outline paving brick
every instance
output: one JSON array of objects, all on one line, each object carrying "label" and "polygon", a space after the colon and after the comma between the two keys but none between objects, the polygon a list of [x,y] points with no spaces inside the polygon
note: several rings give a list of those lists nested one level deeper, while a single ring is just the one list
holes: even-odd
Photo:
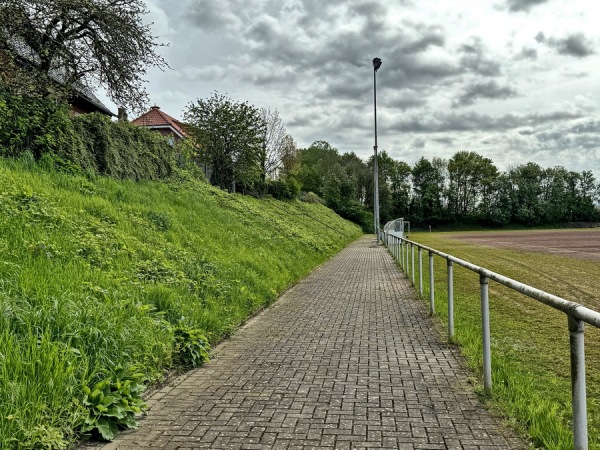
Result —
[{"label": "paving brick", "polygon": [[385,448],[408,449],[512,449],[525,448],[521,440],[486,411],[472,391],[457,352],[438,340],[424,304],[416,299],[414,290],[383,247],[371,247],[369,237],[355,242],[288,291],[271,307],[250,321],[229,339],[214,349],[217,357],[203,367],[183,375],[158,391],[147,401],[151,406],[138,431],[123,433],[112,443],[97,449],[285,449],[333,448],[338,449]]}]

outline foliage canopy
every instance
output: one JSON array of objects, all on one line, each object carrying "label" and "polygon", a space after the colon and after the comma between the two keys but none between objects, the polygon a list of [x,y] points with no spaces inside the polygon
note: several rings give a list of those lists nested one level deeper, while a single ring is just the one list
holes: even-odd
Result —
[{"label": "foliage canopy", "polygon": [[185,113],[185,120],[191,127],[193,137],[200,149],[200,157],[203,162],[210,164],[212,169],[211,182],[221,188],[235,192],[240,186],[242,190],[251,189],[260,179],[261,158],[265,128],[265,123],[262,118],[260,110],[246,102],[238,102],[224,95],[215,92],[212,96],[206,99],[201,99],[189,104]]},{"label": "foliage canopy", "polygon": [[68,95],[74,88],[79,91],[93,91],[92,86],[101,85],[106,88],[108,96],[116,103],[140,111],[147,99],[142,77],[148,66],[166,67],[166,62],[157,52],[158,44],[150,32],[150,27],[142,22],[142,18],[148,11],[143,0],[4,0],[0,5],[0,61],[2,69],[0,81],[14,93],[46,95],[56,90],[59,85],[64,87]]}]

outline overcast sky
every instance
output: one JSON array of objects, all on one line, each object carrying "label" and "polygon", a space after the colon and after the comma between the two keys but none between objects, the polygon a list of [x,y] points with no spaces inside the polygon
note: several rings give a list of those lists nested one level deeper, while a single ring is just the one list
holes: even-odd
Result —
[{"label": "overcast sky", "polygon": [[377,75],[379,150],[385,150],[394,158],[412,164],[422,156],[449,158],[459,150],[470,150],[492,159],[502,171],[511,165],[533,161],[545,167],[561,165],[573,170],[591,169],[600,179],[600,3],[592,0],[147,0],[154,32],[168,47],[161,51],[172,68],[165,71],[151,70],[147,75],[151,103],[180,119],[188,102],[210,96],[214,90],[241,101],[278,110],[289,131],[300,147],[306,147],[316,140],[325,140],[342,152],[353,151],[365,160],[373,151],[373,57],[379,57],[384,61]]}]

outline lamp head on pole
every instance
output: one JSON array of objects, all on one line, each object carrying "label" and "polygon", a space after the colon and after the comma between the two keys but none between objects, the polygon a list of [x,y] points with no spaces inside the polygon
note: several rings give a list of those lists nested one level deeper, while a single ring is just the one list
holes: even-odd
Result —
[{"label": "lamp head on pole", "polygon": [[380,67],[382,63],[382,60],[379,58],[377,57],[373,59],[373,63],[374,71],[377,72],[377,71]]}]

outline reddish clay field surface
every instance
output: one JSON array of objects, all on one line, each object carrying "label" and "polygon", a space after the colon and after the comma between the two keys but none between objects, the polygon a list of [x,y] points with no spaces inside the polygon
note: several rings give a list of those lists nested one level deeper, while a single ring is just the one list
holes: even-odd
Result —
[{"label": "reddish clay field surface", "polygon": [[548,230],[498,232],[452,234],[448,237],[474,244],[499,248],[504,248],[553,254],[582,259],[600,261],[600,229]]}]

